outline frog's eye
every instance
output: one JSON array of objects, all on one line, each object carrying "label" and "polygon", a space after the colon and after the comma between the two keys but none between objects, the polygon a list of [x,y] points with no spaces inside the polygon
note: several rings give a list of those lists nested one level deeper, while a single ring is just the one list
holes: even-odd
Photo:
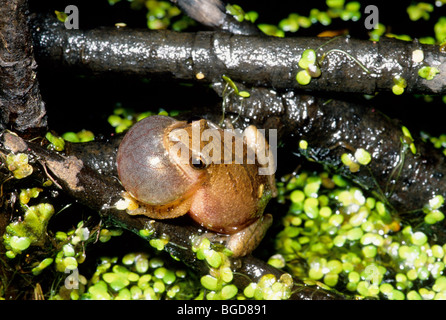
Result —
[{"label": "frog's eye", "polygon": [[207,161],[201,157],[191,157],[190,160],[190,166],[195,169],[197,170],[201,170],[206,169],[209,165]]}]

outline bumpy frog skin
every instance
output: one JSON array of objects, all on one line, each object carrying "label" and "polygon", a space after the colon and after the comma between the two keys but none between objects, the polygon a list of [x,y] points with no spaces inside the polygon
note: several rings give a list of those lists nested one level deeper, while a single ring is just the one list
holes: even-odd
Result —
[{"label": "bumpy frog skin", "polygon": [[[247,255],[258,245],[272,221],[271,214],[263,215],[263,211],[270,198],[276,196],[274,174],[260,175],[258,169],[267,166],[259,164],[258,158],[259,142],[259,136],[264,147],[269,148],[262,134],[257,135],[257,129],[253,126],[248,127],[243,142],[243,154],[236,147],[243,137],[239,135],[226,136],[223,129],[211,130],[213,137],[206,139],[204,133],[210,132],[209,128],[216,128],[215,124],[202,120],[190,123],[163,116],[151,116],[140,121],[133,126],[126,135],[120,145],[117,156],[117,164],[119,177],[126,191],[126,195],[136,201],[139,207],[126,209],[129,214],[142,214],[154,219],[167,219],[189,214],[191,218],[206,229],[222,234],[230,235],[225,245],[237,256]],[[234,160],[236,151],[244,156],[242,160],[227,162],[227,156],[232,154]],[[248,162],[248,148],[256,155],[255,161]],[[198,140],[191,139],[198,131],[200,135]],[[224,143],[225,137],[231,139],[230,143]],[[269,166],[273,160],[270,151]]]}]

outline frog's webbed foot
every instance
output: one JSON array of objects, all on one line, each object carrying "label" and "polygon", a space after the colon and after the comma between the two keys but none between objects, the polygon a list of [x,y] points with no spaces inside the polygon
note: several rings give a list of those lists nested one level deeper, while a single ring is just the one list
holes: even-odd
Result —
[{"label": "frog's webbed foot", "polygon": [[256,221],[250,225],[236,233],[229,236],[225,246],[234,253],[232,254],[236,257],[244,256],[252,252],[260,243],[264,237],[268,229],[272,223],[272,214],[265,214]]},{"label": "frog's webbed foot", "polygon": [[202,234],[198,239],[206,238],[215,244],[223,245],[230,250],[235,258],[245,256],[252,252],[261,242],[272,223],[272,214],[265,214],[253,223],[245,228],[233,234],[229,235],[211,232],[207,232]]}]

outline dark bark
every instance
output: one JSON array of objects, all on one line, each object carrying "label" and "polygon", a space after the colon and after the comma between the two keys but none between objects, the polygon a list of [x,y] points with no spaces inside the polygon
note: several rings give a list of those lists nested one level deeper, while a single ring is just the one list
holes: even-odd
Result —
[{"label": "dark bark", "polygon": [[[61,23],[49,18],[41,18],[33,20],[33,37],[39,62],[54,67],[54,64],[80,68],[86,71],[101,73],[109,71],[150,77],[157,76],[165,76],[178,79],[195,80],[198,73],[205,77],[198,81],[214,83],[220,81],[223,73],[235,81],[239,81],[248,85],[294,89],[315,92],[356,92],[370,94],[380,91],[390,91],[394,84],[394,76],[400,76],[408,82],[404,92],[430,94],[446,94],[446,53],[441,53],[438,46],[420,44],[416,41],[408,42],[384,38],[378,42],[345,38],[339,38],[327,43],[328,38],[284,38],[238,35],[215,32],[179,33],[168,31],[157,31],[103,28],[90,30],[66,30]],[[308,48],[316,49],[326,43],[317,53],[319,58],[332,49],[343,50],[362,63],[370,73],[365,72],[351,57],[337,51],[329,53],[320,64],[322,72],[321,77],[312,79],[308,85],[302,86],[295,79],[297,72],[301,70],[298,65],[302,52]],[[423,66],[436,66],[440,71],[433,80],[425,80],[418,75],[418,70]],[[412,52],[418,49],[424,50],[424,61],[416,64],[412,59]]]},{"label": "dark bark", "polygon": [[[121,197],[123,189],[116,176],[112,174],[102,174],[84,164],[82,160],[75,155],[62,155],[49,150],[37,143],[29,142],[13,134],[4,132],[0,144],[0,154],[4,155],[10,152],[22,152],[28,154],[32,160],[34,172],[30,179],[44,180],[48,178],[47,174],[61,187],[65,193],[99,213],[104,222],[109,226],[118,226],[136,233],[143,229],[153,230],[152,238],[158,238],[167,235],[170,240],[164,249],[201,274],[207,274],[209,270],[205,262],[196,259],[195,253],[191,250],[191,236],[203,234],[198,227],[187,220],[187,224],[181,219],[175,219],[171,221],[156,221],[143,216],[130,216],[124,211],[118,210],[113,206]],[[236,259],[233,263],[235,273],[240,274],[234,278],[234,282],[242,291],[248,283],[247,278],[257,282],[264,274],[273,274],[277,277],[284,273],[251,256]],[[336,293],[324,290],[316,286],[307,286],[296,279],[292,299],[343,299],[344,297]],[[111,151],[119,140],[111,140],[109,147]],[[8,182],[2,187],[8,191]],[[7,177],[2,176],[2,181]]]},{"label": "dark bark", "polygon": [[25,134],[27,133],[33,135],[46,130],[47,122],[45,112],[45,106],[40,94],[38,81],[36,77],[36,69],[37,65],[34,59],[31,37],[27,22],[27,1],[23,0],[0,0],[0,7],[0,106],[1,110],[0,123],[0,128],[4,129],[7,128]]}]

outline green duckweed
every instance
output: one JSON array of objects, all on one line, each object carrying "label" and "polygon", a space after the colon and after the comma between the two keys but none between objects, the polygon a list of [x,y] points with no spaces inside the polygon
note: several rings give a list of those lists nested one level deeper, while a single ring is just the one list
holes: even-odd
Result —
[{"label": "green duckweed", "polygon": [[253,23],[257,20],[258,16],[258,13],[254,11],[245,12],[239,5],[233,4],[227,4],[226,7],[227,13],[228,13],[233,16],[240,22],[247,20]]},{"label": "green duckweed", "polygon": [[218,283],[219,283],[218,279],[210,275],[206,275],[202,277],[201,277],[200,281],[203,287],[209,290],[216,291],[218,288]]},{"label": "green duckweed", "polygon": [[59,151],[63,151],[65,147],[65,142],[63,138],[54,135],[50,132],[46,132],[48,133],[45,136],[45,137],[50,143],[48,146],[49,149]]},{"label": "green duckweed", "polygon": [[169,267],[161,257],[156,255],[152,257],[147,253],[131,252],[123,256],[119,259],[116,257],[112,258],[102,257],[95,272],[90,280],[91,284],[85,290],[80,292],[80,299],[105,300],[156,300],[168,298],[171,299],[193,299],[197,294],[195,287],[196,283],[186,270],[180,269],[169,262]]},{"label": "green duckweed", "polygon": [[303,68],[301,69],[306,69],[311,65],[315,64],[317,58],[315,50],[311,49],[307,49],[303,51],[301,58],[298,63],[299,67]]},{"label": "green duckweed", "polygon": [[431,67],[425,66],[421,68],[420,68],[418,72],[418,75],[423,78],[427,80],[431,80],[441,71],[437,68],[435,67]]},{"label": "green duckweed", "polygon": [[246,298],[258,300],[274,300],[287,299],[291,293],[291,289],[293,284],[291,276],[288,274],[283,274],[278,280],[273,274],[267,274],[262,276],[257,283],[253,282],[247,285],[243,291],[243,293]]},{"label": "green duckweed", "polygon": [[6,163],[8,170],[10,170],[13,174],[15,179],[22,179],[32,174],[33,170],[32,166],[28,163],[29,160],[28,155],[21,153],[15,154],[11,153],[7,155],[6,159]]},{"label": "green duckweed", "polygon": [[362,148],[358,148],[355,153],[354,156],[358,163],[362,165],[366,165],[370,163],[371,159],[371,155],[366,150]]},{"label": "green duckweed", "polygon": [[300,140],[299,144],[299,148],[304,149],[302,150],[306,150],[308,147],[308,142],[305,140]]},{"label": "green duckweed", "polygon": [[296,81],[301,85],[308,85],[311,81],[312,77],[311,76],[307,70],[302,70],[298,72],[296,76]]},{"label": "green duckweed", "polygon": [[444,220],[444,215],[442,211],[440,210],[444,203],[444,198],[440,195],[436,195],[428,202],[423,209],[423,212],[426,214],[424,218],[425,223],[429,224],[430,225],[437,223],[443,220]]},{"label": "green duckweed", "polygon": [[270,24],[259,24],[257,25],[260,30],[267,35],[271,36],[280,37],[284,37],[285,35],[284,31],[282,30],[278,27],[274,25]]},{"label": "green duckweed", "polygon": [[93,141],[94,139],[94,133],[90,131],[84,129],[76,133],[74,132],[67,132],[63,134],[62,133],[62,138],[67,141],[70,142],[75,143],[79,143]]},{"label": "green duckweed", "polygon": [[425,20],[429,20],[430,15],[428,14],[434,10],[434,6],[432,4],[424,2],[419,2],[419,3],[411,5],[407,7],[407,13],[411,21],[416,21],[422,18]]},{"label": "green duckweed", "polygon": [[403,146],[409,147],[409,148],[413,154],[416,154],[416,147],[414,143],[414,141],[410,132],[405,126],[402,126],[403,137],[401,139]]},{"label": "green duckweed", "polygon": [[45,234],[49,220],[54,213],[54,209],[52,205],[48,203],[41,203],[36,205],[27,207],[25,212],[23,218],[13,222],[6,226],[6,231],[3,236],[4,244],[7,250],[6,255],[10,258],[14,258],[17,254],[21,254],[25,250],[32,245],[43,245],[45,241]]},{"label": "green duckweed", "polygon": [[[290,200],[289,212],[283,219],[283,230],[278,233],[276,240],[276,254],[271,257],[271,263],[292,271],[293,275],[304,280],[318,281],[341,292],[350,293],[363,297],[373,297],[393,300],[410,299],[439,299],[445,295],[443,274],[446,261],[445,254],[446,244],[432,242],[428,235],[429,224],[423,221],[415,227],[407,225],[403,227],[397,217],[384,202],[364,193],[363,191],[336,175],[331,176],[324,172],[302,172],[280,186],[285,198]],[[434,196],[426,205],[422,211],[428,215],[441,210],[444,203],[443,196]],[[244,295],[255,297],[256,285],[252,284],[244,289]],[[314,187],[315,181],[322,181],[322,177],[333,180],[333,184],[325,183]],[[403,129],[403,135],[410,137],[410,132]],[[302,265],[296,265],[296,261],[304,261]],[[354,162],[356,158],[347,158]],[[281,264],[278,254],[283,259]]]},{"label": "green duckweed", "polygon": [[394,84],[392,88],[392,92],[396,95],[401,95],[404,91],[407,86],[407,83],[405,79],[399,75],[396,75],[393,79]]},{"label": "green duckweed", "polygon": [[[120,133],[125,131],[130,128],[133,124],[149,116],[154,115],[176,116],[179,112],[177,110],[173,110],[169,112],[161,108],[156,112],[149,111],[138,113],[134,113],[132,110],[121,107],[123,106],[119,103],[118,103],[112,114],[108,118],[108,122],[111,126],[115,128],[115,133]],[[74,138],[71,132],[67,138],[71,138],[78,141],[71,141],[74,142],[82,142],[89,141],[95,137],[88,132],[80,131]]]},{"label": "green duckweed", "polygon": [[22,189],[19,195],[19,200],[22,205],[26,205],[32,198],[36,198],[40,195],[39,194],[44,190],[40,188],[30,188],[26,189]]}]

